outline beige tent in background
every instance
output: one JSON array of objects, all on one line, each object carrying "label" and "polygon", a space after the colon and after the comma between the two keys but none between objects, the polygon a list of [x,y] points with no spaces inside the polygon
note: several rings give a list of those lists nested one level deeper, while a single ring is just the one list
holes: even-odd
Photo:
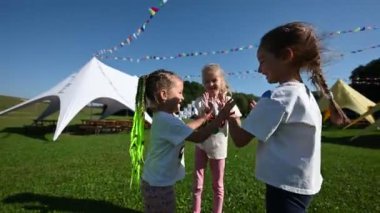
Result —
[{"label": "beige tent in background", "polygon": [[[380,103],[379,103],[373,107],[371,107],[368,111],[363,114],[358,118],[353,121],[348,125],[345,127],[343,128],[345,129],[353,125],[366,117],[366,116],[371,115],[376,112],[379,111],[380,111]],[[378,119],[375,123],[371,124],[373,125],[377,123],[378,123],[379,126],[380,124],[380,119]]]},{"label": "beige tent in background", "polygon": [[[334,96],[335,100],[341,108],[349,109],[361,115],[367,112],[370,108],[375,106],[376,104],[364,96],[340,79],[339,79],[330,89]],[[323,97],[319,101],[319,106],[322,112],[323,111],[327,110],[329,104],[327,99]],[[370,113],[364,117],[371,124],[375,122],[374,118]]]}]

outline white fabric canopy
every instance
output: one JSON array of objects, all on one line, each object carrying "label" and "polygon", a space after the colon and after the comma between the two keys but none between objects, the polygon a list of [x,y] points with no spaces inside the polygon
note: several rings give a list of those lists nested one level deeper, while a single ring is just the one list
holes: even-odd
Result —
[{"label": "white fabric canopy", "polygon": [[[137,91],[138,77],[129,75],[104,64],[94,57],[76,73],[71,75],[61,82],[49,90],[31,99],[0,112],[0,116],[12,111],[32,104],[38,102],[49,100],[50,104],[47,108],[37,119],[42,119],[55,112],[60,110],[56,128],[53,139],[55,141],[64,129],[80,110],[90,103],[93,102],[107,105],[106,110],[101,117],[105,117],[123,109],[135,110],[135,96]],[[145,113],[145,118],[150,124],[152,121],[149,115]]]}]

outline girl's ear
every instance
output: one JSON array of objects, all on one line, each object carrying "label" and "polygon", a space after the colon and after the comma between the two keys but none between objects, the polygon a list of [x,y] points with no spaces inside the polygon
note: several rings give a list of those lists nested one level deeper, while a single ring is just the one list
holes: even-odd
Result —
[{"label": "girl's ear", "polygon": [[287,48],[283,50],[282,57],[281,56],[282,60],[284,60],[286,62],[291,62],[293,60],[294,56],[294,52],[291,48]]},{"label": "girl's ear", "polygon": [[167,90],[166,89],[162,89],[161,91],[160,89],[159,96],[160,100],[158,101],[162,101],[165,102],[167,99]]}]

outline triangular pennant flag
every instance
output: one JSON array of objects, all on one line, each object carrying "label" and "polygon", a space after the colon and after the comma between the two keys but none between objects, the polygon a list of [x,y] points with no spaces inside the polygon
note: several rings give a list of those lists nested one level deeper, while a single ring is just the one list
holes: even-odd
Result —
[{"label": "triangular pennant flag", "polygon": [[149,11],[152,16],[154,16],[159,10],[159,9],[155,7],[151,7],[150,9],[149,7]]}]

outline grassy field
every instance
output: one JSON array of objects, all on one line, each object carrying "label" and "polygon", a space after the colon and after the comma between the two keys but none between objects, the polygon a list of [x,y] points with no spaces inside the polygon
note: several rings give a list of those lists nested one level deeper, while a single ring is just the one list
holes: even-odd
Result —
[{"label": "grassy field", "polygon": [[[142,212],[142,204],[139,190],[135,188],[129,189],[130,165],[128,150],[128,133],[92,135],[81,135],[66,133],[62,134],[56,142],[52,142],[52,132],[30,132],[26,135],[24,126],[31,123],[45,105],[39,104],[0,117],[0,212]],[[344,130],[331,129],[324,131],[322,151],[322,171],[324,178],[322,190],[315,198],[308,212],[380,212],[380,203],[378,199],[380,195],[380,131],[374,132],[369,135],[350,142],[349,138],[362,130],[358,129]],[[256,180],[253,175],[256,143],[252,143],[247,147],[239,149],[230,144],[226,167],[225,184],[225,201],[224,208],[225,212],[264,212],[264,185]],[[192,199],[191,194],[194,144],[188,143],[185,152],[187,175],[185,179],[176,185],[177,203],[177,212],[190,212]],[[203,199],[203,212],[211,212],[212,200],[212,194],[210,176],[208,172]],[[0,111],[18,101],[11,98],[0,96]],[[89,110],[84,110],[71,124],[79,123],[80,118],[89,118]]]}]

